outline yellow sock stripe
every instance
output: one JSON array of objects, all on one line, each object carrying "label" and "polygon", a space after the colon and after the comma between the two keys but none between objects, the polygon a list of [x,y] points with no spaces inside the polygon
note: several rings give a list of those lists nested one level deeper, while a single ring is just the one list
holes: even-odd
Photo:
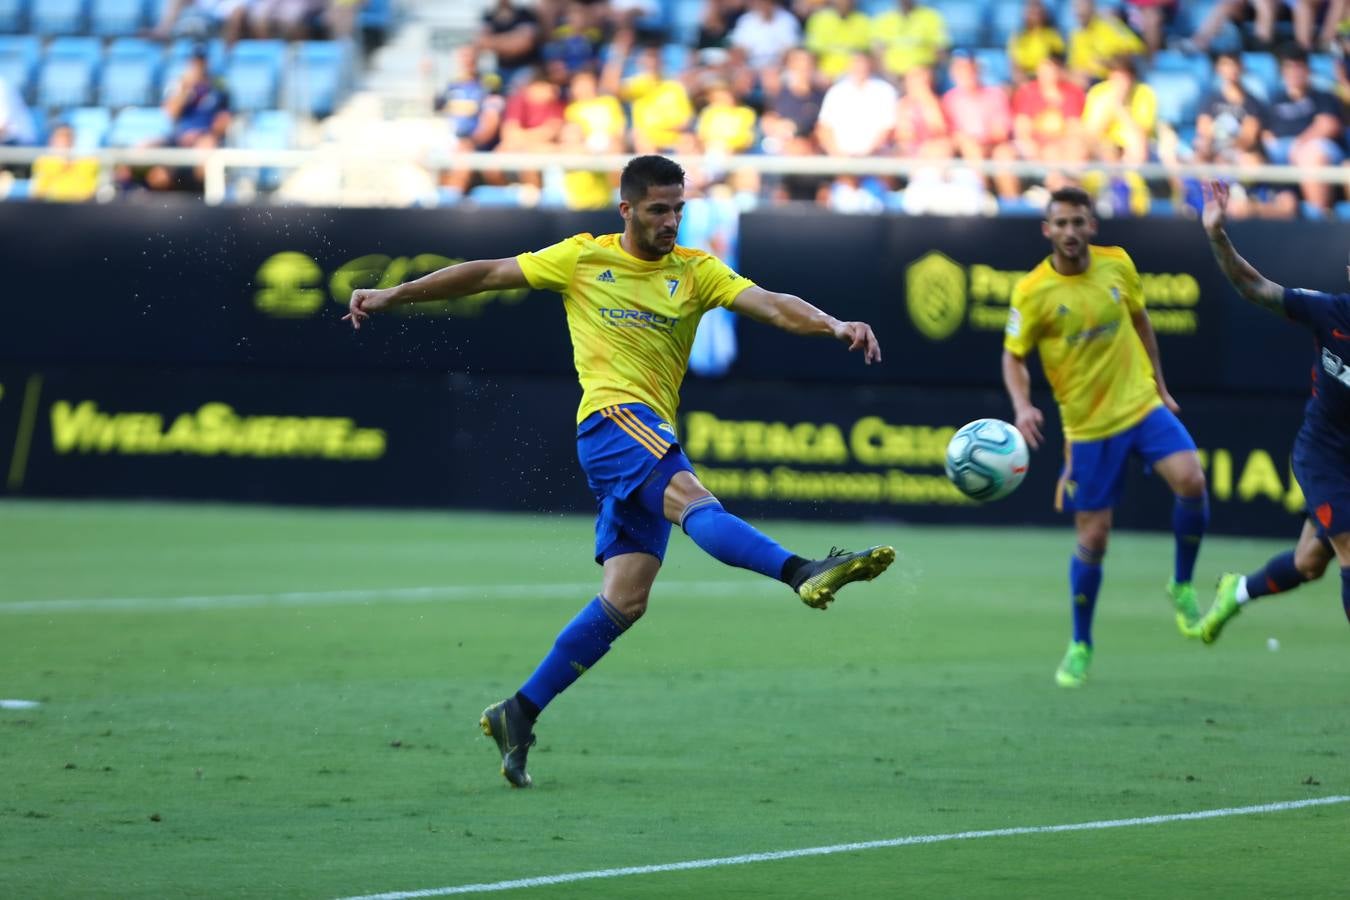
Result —
[{"label": "yellow sock stripe", "polygon": [[667,440],[645,423],[630,410],[620,407],[616,411],[642,433],[649,435],[652,441],[661,448],[662,454],[669,449],[671,442]]},{"label": "yellow sock stripe", "polygon": [[603,415],[623,430],[638,443],[658,458],[664,455],[665,449],[659,448],[630,426],[614,412],[617,408],[612,407],[601,411]]}]

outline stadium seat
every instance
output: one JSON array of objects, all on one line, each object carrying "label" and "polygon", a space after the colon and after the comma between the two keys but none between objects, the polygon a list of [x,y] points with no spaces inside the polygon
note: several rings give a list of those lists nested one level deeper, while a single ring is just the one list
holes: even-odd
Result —
[{"label": "stadium seat", "polygon": [[953,48],[970,48],[979,46],[983,38],[984,22],[984,5],[978,0],[936,0],[931,5],[943,16]]},{"label": "stadium seat", "polygon": [[[240,140],[240,147],[256,150],[283,150],[291,148],[295,127],[294,117],[288,112],[279,110],[265,110],[254,114],[244,128]],[[251,174],[259,186],[267,190],[273,190],[280,184],[284,169],[270,168],[252,169]]]},{"label": "stadium seat", "polygon": [[114,147],[132,147],[143,144],[166,141],[172,133],[172,123],[167,114],[159,107],[128,107],[117,114],[113,121],[107,140],[108,145]]},{"label": "stadium seat", "polygon": [[467,195],[466,199],[478,205],[498,207],[511,207],[520,206],[522,193],[519,185],[502,185],[480,184],[471,188]]},{"label": "stadium seat", "polygon": [[27,0],[0,0],[0,34],[9,33],[21,33],[27,28],[27,10],[28,4]]},{"label": "stadium seat", "polygon": [[1208,85],[1212,77],[1212,67],[1208,57],[1198,53],[1187,53],[1173,49],[1161,49],[1155,55],[1148,69],[1153,72],[1179,72],[1188,73],[1202,85]]},{"label": "stadium seat", "polygon": [[1006,85],[1011,83],[1011,63],[1005,51],[1001,48],[981,48],[974,51],[973,56],[980,70],[982,83],[988,85]]},{"label": "stadium seat", "polygon": [[668,19],[669,25],[669,34],[672,42],[693,46],[697,46],[702,10],[702,0],[675,0],[672,12]]},{"label": "stadium seat", "polygon": [[76,37],[59,37],[52,41],[47,50],[45,60],[38,79],[37,100],[39,105],[51,108],[84,105],[92,100],[94,80],[101,57],[101,44],[98,38]]},{"label": "stadium seat", "polygon": [[27,102],[32,102],[34,77],[41,57],[41,40],[37,36],[27,35],[0,35],[0,76],[16,88]]},{"label": "stadium seat", "polygon": [[1242,52],[1241,59],[1245,75],[1243,81],[1250,87],[1260,85],[1260,99],[1268,99],[1276,94],[1281,88],[1278,62],[1273,54],[1266,52]]},{"label": "stadium seat", "polygon": [[1024,0],[995,0],[989,12],[989,33],[987,41],[988,46],[1002,48],[1006,47],[1009,39],[1021,26],[1023,19]]},{"label": "stadium seat", "polygon": [[74,148],[81,150],[94,150],[103,146],[110,130],[111,116],[109,110],[103,107],[83,107],[70,110],[63,116],[63,122],[71,126],[74,133]]},{"label": "stadium seat", "polygon": [[688,47],[682,44],[668,43],[663,46],[661,55],[663,70],[668,77],[677,77],[684,73],[689,64],[691,55]]},{"label": "stadium seat", "polygon": [[243,40],[236,44],[226,65],[224,79],[229,92],[232,108],[241,111],[252,111],[276,108],[280,83],[286,55],[286,43],[275,40]]},{"label": "stadium seat", "polygon": [[1336,82],[1336,59],[1329,54],[1312,54],[1309,58],[1309,65],[1315,87],[1327,91],[1334,90]]},{"label": "stadium seat", "polygon": [[1350,201],[1341,201],[1336,204],[1334,208],[1334,212],[1337,218],[1341,221],[1350,221]]},{"label": "stadium seat", "polygon": [[143,0],[91,0],[90,15],[91,33],[108,36],[134,35],[140,31],[144,23],[144,15],[145,9]]},{"label": "stadium seat", "polygon": [[289,72],[289,90],[288,105],[300,112],[316,117],[325,117],[335,110],[346,85],[348,68],[347,44],[336,41],[304,41],[298,43],[295,62]]},{"label": "stadium seat", "polygon": [[151,104],[159,99],[156,85],[161,51],[158,44],[135,38],[123,38],[116,41],[110,46],[100,82],[100,102],[110,107],[135,106]]},{"label": "stadium seat", "polygon": [[1202,96],[1203,84],[1195,79],[1190,73],[1177,71],[1155,71],[1146,78],[1146,82],[1153,88],[1157,95],[1157,106],[1158,118],[1174,126],[1185,125],[1193,122]]},{"label": "stadium seat", "polygon": [[87,8],[85,0],[34,0],[30,8],[30,21],[29,26],[33,32],[46,35],[72,35],[82,33],[85,29]]}]

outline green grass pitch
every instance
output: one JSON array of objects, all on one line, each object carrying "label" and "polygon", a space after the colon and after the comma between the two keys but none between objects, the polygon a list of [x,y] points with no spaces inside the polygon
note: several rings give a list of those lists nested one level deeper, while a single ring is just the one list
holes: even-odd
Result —
[{"label": "green grass pitch", "polygon": [[[588,518],[113,504],[0,503],[0,698],[42,701],[35,709],[0,709],[0,895],[7,898],[154,897],[334,898],[930,834],[1127,818],[1350,794],[1350,642],[1335,577],[1249,608],[1211,648],[1179,637],[1161,589],[1170,569],[1170,536],[1118,534],[1108,555],[1091,683],[1079,692],[1055,688],[1051,676],[1067,641],[1069,530],[916,528],[892,524],[760,523],[798,553],[893,542],[901,558],[879,581],[847,588],[827,614],[807,609],[785,588],[708,560],[678,531],[646,618],[543,716],[531,762],[535,790],[509,790],[476,723],[482,707],[516,690],[568,618],[599,589]],[[501,895],[546,898],[1335,896],[1350,882],[1350,803],[1257,815],[1096,831],[1000,837],[534,887]],[[1201,552],[1200,580],[1207,588],[1221,570],[1251,570],[1285,544],[1213,538]]]}]

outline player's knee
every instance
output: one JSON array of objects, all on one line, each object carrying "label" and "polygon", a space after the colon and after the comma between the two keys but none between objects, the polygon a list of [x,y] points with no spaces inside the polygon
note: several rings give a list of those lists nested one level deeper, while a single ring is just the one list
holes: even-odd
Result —
[{"label": "player's knee", "polygon": [[1323,577],[1330,560],[1321,550],[1320,547],[1308,548],[1298,547],[1295,552],[1294,563],[1296,569],[1306,581],[1314,581]]},{"label": "player's knee", "polygon": [[646,611],[650,592],[650,588],[635,588],[622,592],[607,593],[606,598],[617,610],[627,618],[630,624],[635,623]]},{"label": "player's knee", "polygon": [[1202,469],[1197,466],[1186,471],[1178,480],[1175,486],[1175,494],[1184,499],[1194,499],[1202,497],[1205,493],[1207,488],[1206,477]]},{"label": "player's knee", "polygon": [[1099,559],[1105,555],[1109,540],[1109,526],[1104,524],[1093,523],[1081,526],[1077,529],[1077,539],[1081,556],[1084,552]]}]

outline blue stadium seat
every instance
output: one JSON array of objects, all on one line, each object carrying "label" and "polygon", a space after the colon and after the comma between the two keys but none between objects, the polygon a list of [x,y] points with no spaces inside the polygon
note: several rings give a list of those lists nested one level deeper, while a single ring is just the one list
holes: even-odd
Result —
[{"label": "blue stadium seat", "polygon": [[135,38],[123,38],[116,41],[110,46],[100,82],[100,102],[111,107],[151,105],[159,99],[157,88],[158,71],[162,52],[158,44]]},{"label": "blue stadium seat", "polygon": [[1009,38],[1020,29],[1023,19],[1024,0],[995,0],[990,10],[988,46],[1005,48]]},{"label": "blue stadium seat", "polygon": [[1336,83],[1336,59],[1329,54],[1312,54],[1309,58],[1309,64],[1315,86],[1320,89],[1328,91],[1333,90]]},{"label": "blue stadium seat", "polygon": [[30,27],[33,32],[46,35],[69,35],[82,33],[85,29],[87,9],[85,0],[34,0],[30,9]]},{"label": "blue stadium seat", "polygon": [[502,185],[480,184],[471,188],[466,198],[476,204],[483,206],[506,207],[521,206],[521,189],[519,185]]},{"label": "blue stadium seat", "polygon": [[[278,110],[265,110],[252,115],[243,130],[239,146],[255,150],[284,150],[290,148],[294,139],[295,121],[289,112]],[[253,172],[252,176],[261,187],[270,191],[278,186],[285,169],[263,168]]]},{"label": "blue stadium seat", "polygon": [[1334,208],[1334,212],[1337,218],[1341,221],[1350,221],[1350,201],[1341,201],[1336,204]]},{"label": "blue stadium seat", "polygon": [[282,72],[286,54],[286,43],[275,40],[243,40],[236,44],[226,65],[224,78],[230,94],[231,106],[234,110],[247,111],[276,108]]},{"label": "blue stadium seat", "polygon": [[37,103],[48,108],[85,105],[92,101],[94,82],[102,52],[100,39],[83,37],[58,37],[48,46],[44,63],[38,78]]},{"label": "blue stadium seat", "polygon": [[973,56],[979,67],[982,76],[981,80],[983,84],[994,85],[1006,85],[1012,82],[1011,63],[1005,50],[1001,48],[981,48],[974,51]]},{"label": "blue stadium seat", "polygon": [[696,46],[698,42],[699,27],[702,14],[702,0],[674,0],[674,5],[669,20],[669,34],[672,41],[678,43],[690,46]]},{"label": "blue stadium seat", "polygon": [[143,0],[91,0],[90,15],[91,33],[108,36],[134,35],[140,31],[145,21],[145,5]]},{"label": "blue stadium seat", "polygon": [[661,54],[663,70],[667,76],[678,77],[688,68],[691,56],[689,48],[685,45],[674,43],[668,43],[663,45]]},{"label": "blue stadium seat", "polygon": [[985,11],[983,4],[977,0],[936,0],[931,5],[943,16],[953,48],[970,48],[980,45],[983,38]]},{"label": "blue stadium seat", "polygon": [[80,150],[92,150],[103,146],[111,126],[111,112],[103,107],[82,107],[69,110],[63,117],[63,122],[71,126],[74,133],[74,147]]},{"label": "blue stadium seat", "polygon": [[27,102],[32,102],[34,77],[41,57],[41,39],[34,35],[0,35],[0,76],[17,88]]},{"label": "blue stadium seat", "polygon": [[0,33],[21,33],[27,28],[27,12],[28,4],[27,0],[0,0]]},{"label": "blue stadium seat", "polygon": [[1151,72],[1179,72],[1188,73],[1203,85],[1208,85],[1213,77],[1212,66],[1208,57],[1198,53],[1188,53],[1173,49],[1161,49],[1155,55],[1149,67]]},{"label": "blue stadium seat", "polygon": [[304,41],[298,43],[295,63],[289,73],[289,105],[310,116],[324,117],[334,112],[346,86],[349,68],[347,43],[335,41]]},{"label": "blue stadium seat", "polygon": [[1148,76],[1146,82],[1156,91],[1158,103],[1158,118],[1174,126],[1185,126],[1194,122],[1204,86],[1189,73],[1176,71],[1155,71]]},{"label": "blue stadium seat", "polygon": [[129,107],[120,111],[114,119],[107,140],[108,145],[114,147],[131,147],[143,144],[166,141],[172,133],[172,123],[167,114],[159,107]]},{"label": "blue stadium seat", "polygon": [[1241,59],[1245,75],[1244,83],[1253,82],[1262,86],[1263,92],[1260,96],[1264,99],[1272,97],[1281,89],[1278,61],[1271,52],[1242,52]]}]

